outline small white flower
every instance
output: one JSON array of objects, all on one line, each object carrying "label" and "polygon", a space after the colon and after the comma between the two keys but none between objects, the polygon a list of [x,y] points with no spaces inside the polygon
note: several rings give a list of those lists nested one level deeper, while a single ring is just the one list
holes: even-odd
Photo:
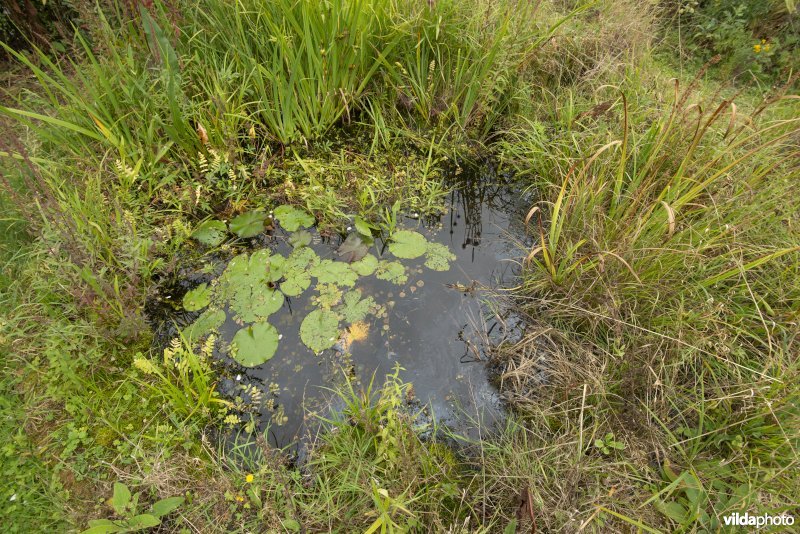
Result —
[{"label": "small white flower", "polygon": [[16,493],[14,494],[10,497],[10,501],[16,501],[17,497],[17,494]]},{"label": "small white flower", "polygon": [[283,334],[279,334],[278,339],[281,340],[283,336],[281,335]]},{"label": "small white flower", "polygon": [[348,232],[352,230],[352,227],[348,226],[347,229]]},{"label": "small white flower", "polygon": [[237,374],[236,379],[238,381],[242,380],[241,379],[241,375],[239,374]]}]

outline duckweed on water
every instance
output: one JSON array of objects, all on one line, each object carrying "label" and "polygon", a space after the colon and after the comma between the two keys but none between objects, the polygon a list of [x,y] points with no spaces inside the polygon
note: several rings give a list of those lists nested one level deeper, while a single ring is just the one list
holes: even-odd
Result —
[{"label": "duckweed on water", "polygon": [[[299,332],[301,341],[315,353],[331,348],[345,335],[345,327],[362,322],[370,315],[380,316],[386,310],[370,296],[364,297],[361,290],[355,287],[360,278],[372,275],[395,284],[405,284],[408,280],[407,268],[398,260],[381,260],[368,252],[372,238],[352,233],[336,251],[345,261],[320,258],[314,250],[308,247],[312,239],[311,232],[299,228],[307,228],[314,224],[313,216],[293,206],[281,206],[274,211],[275,218],[289,234],[288,241],[294,248],[287,258],[266,248],[250,253],[242,253],[231,259],[221,276],[210,284],[204,283],[184,295],[183,304],[186,311],[195,312],[207,308],[183,333],[186,337],[196,340],[218,329],[230,314],[242,327],[235,335],[229,347],[229,355],[242,366],[251,367],[263,364],[276,354],[281,336],[276,327],[268,322],[269,317],[282,308],[286,297],[299,296],[313,286],[317,294],[312,300],[316,308],[310,311],[302,321]],[[446,246],[429,242],[421,233],[401,229],[393,234],[388,249],[395,257],[403,259],[426,258],[425,266],[436,271],[447,270],[455,257]],[[248,212],[233,219],[229,226],[231,231],[242,237],[253,237],[263,232],[266,215],[261,212]],[[208,220],[195,230],[193,237],[201,242],[220,243],[221,222]]]}]

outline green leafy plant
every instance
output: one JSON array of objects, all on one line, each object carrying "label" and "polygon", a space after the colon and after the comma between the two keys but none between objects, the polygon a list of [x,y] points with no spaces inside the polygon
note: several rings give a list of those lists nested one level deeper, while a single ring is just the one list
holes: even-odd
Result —
[{"label": "green leafy plant", "polygon": [[152,505],[148,512],[140,513],[139,506],[140,493],[133,494],[125,484],[115,481],[113,489],[113,494],[110,500],[110,505],[119,519],[114,520],[104,519],[90,520],[88,529],[84,530],[82,534],[103,534],[135,532],[149,529],[160,526],[163,518],[181,506],[185,501],[184,497],[171,497],[159,500]]},{"label": "green leafy plant", "polygon": [[408,259],[414,259],[426,253],[428,243],[424,236],[417,232],[405,230],[400,230],[391,234],[391,240],[389,244],[389,249],[393,255],[399,258]]},{"label": "green leafy plant", "polygon": [[227,227],[224,222],[217,220],[209,219],[197,226],[191,233],[191,237],[201,243],[208,246],[216,246],[222,243],[225,239],[227,235]]},{"label": "green leafy plant", "polygon": [[255,323],[253,325],[240,329],[234,336],[231,342],[231,357],[239,363],[246,367],[252,367],[260,365],[271,359],[277,350],[279,341],[279,334],[277,330],[274,326],[267,323]]},{"label": "green leafy plant", "polygon": [[318,309],[311,312],[306,316],[301,324],[300,331],[300,336],[303,343],[316,353],[331,347],[337,342],[339,335],[339,318],[336,313],[323,309]]},{"label": "green leafy plant", "polygon": [[264,222],[267,217],[264,213],[256,211],[248,211],[232,219],[229,224],[230,231],[242,238],[247,238],[254,237],[264,231]]},{"label": "green leafy plant", "polygon": [[274,216],[280,223],[282,227],[288,231],[292,232],[296,231],[300,228],[307,228],[313,225],[315,221],[313,217],[302,209],[287,205],[282,205],[274,210]]},{"label": "green leafy plant", "polygon": [[185,294],[183,300],[183,307],[188,311],[198,311],[208,306],[211,300],[212,292],[207,283],[203,283]]},{"label": "green leafy plant", "polygon": [[616,440],[613,433],[608,433],[602,437],[594,440],[594,447],[600,451],[605,455],[609,455],[614,450],[620,451],[625,449],[625,443]]}]

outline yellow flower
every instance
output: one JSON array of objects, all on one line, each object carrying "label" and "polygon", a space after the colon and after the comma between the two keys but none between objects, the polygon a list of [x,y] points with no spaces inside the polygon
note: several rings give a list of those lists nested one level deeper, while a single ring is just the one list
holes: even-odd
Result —
[{"label": "yellow flower", "polygon": [[770,50],[770,44],[768,43],[764,45],[763,49],[766,53],[767,52]]},{"label": "yellow flower", "polygon": [[766,43],[766,39],[761,39],[761,44],[765,44]]},{"label": "yellow flower", "polygon": [[760,44],[757,44],[753,46],[753,48],[755,53],[760,53],[762,48]]},{"label": "yellow flower", "polygon": [[242,502],[244,501],[244,497],[240,495],[237,495],[235,498],[236,501],[238,502]]},{"label": "yellow flower", "polygon": [[248,483],[252,483],[254,480],[254,475],[252,474],[247,474],[245,478],[245,481]]}]

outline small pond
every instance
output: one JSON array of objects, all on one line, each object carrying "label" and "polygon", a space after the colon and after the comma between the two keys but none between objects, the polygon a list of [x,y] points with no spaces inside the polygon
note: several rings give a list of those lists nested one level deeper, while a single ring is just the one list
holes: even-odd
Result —
[{"label": "small pond", "polygon": [[443,215],[425,218],[398,216],[395,240],[364,242],[352,227],[351,238],[321,238],[304,215],[288,210],[276,214],[273,231],[251,240],[254,245],[225,259],[207,260],[201,268],[184,268],[179,282],[162,291],[160,301],[182,302],[185,308],[156,321],[157,340],[167,341],[180,332],[200,338],[212,331],[218,338],[214,353],[227,370],[218,387],[223,396],[243,398],[250,406],[261,432],[268,427],[271,444],[282,448],[300,443],[319,427],[318,415],[327,416],[338,407],[332,389],[349,377],[357,391],[374,379],[376,388],[399,364],[401,379],[412,384],[415,400],[431,416],[462,434],[474,435],[477,421],[489,428],[503,416],[501,401],[486,372],[484,351],[487,339],[516,335],[514,321],[496,320],[503,312],[486,303],[487,289],[512,284],[521,250],[515,236],[522,236],[522,216],[532,200],[509,187],[487,163],[476,170],[453,177]]}]

